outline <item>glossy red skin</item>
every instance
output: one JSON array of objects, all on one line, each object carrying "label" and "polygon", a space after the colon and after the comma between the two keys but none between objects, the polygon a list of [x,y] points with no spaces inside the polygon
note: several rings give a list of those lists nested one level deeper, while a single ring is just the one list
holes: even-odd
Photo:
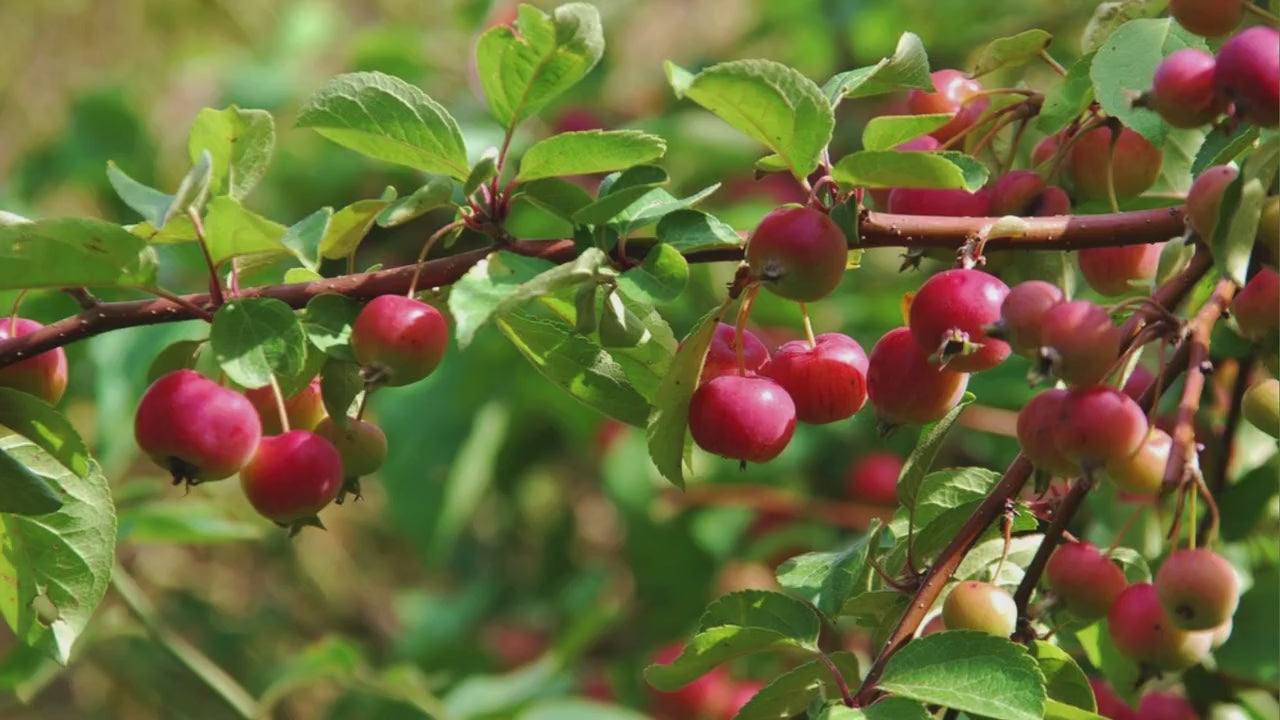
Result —
[{"label": "glossy red skin", "polygon": [[1069,612],[1083,620],[1096,620],[1106,616],[1112,603],[1128,584],[1122,571],[1093,545],[1086,542],[1067,542],[1057,547],[1045,567],[1045,577],[1048,585],[1064,602]]},{"label": "glossy red skin", "polygon": [[739,681],[731,689],[728,702],[724,710],[719,717],[723,720],[733,720],[734,716],[761,690],[765,687],[766,683],[755,681]]},{"label": "glossy red skin", "polygon": [[1079,466],[1057,448],[1057,431],[1062,411],[1062,405],[1068,394],[1067,389],[1051,388],[1037,394],[1019,410],[1016,425],[1016,435],[1022,452],[1033,465],[1054,476],[1073,476],[1078,473]]},{"label": "glossy red skin", "polygon": [[1104,466],[1108,477],[1123,494],[1142,496],[1150,498],[1157,496],[1162,490],[1164,472],[1167,465],[1172,446],[1172,437],[1166,432],[1158,428],[1151,428],[1150,432],[1137,453],[1125,459],[1108,463]]},{"label": "glossy red skin", "polygon": [[846,491],[848,499],[875,505],[894,506],[898,503],[896,491],[898,479],[903,467],[903,460],[895,454],[886,452],[877,452],[865,456],[856,461],[852,467],[846,481]]},{"label": "glossy red skin", "polygon": [[258,415],[250,401],[239,393],[221,386],[193,370],[184,369],[171,372],[156,380],[141,397],[135,417],[135,437],[139,446],[153,461],[173,474],[175,483],[185,481],[190,484],[227,478],[240,470],[255,453],[261,438],[261,426]]},{"label": "glossy red skin", "polygon": [[1001,321],[1007,342],[1013,352],[1029,357],[1036,357],[1042,344],[1041,329],[1044,313],[1064,300],[1064,294],[1056,285],[1040,280],[1023,281],[1010,289],[1000,308]]},{"label": "glossy red skin", "polygon": [[1204,548],[1175,550],[1162,564],[1153,581],[1164,611],[1174,625],[1182,629],[1195,631],[1212,630],[1230,621],[1238,605],[1240,590],[1239,581],[1231,565],[1220,555]]},{"label": "glossy red skin", "polygon": [[1148,693],[1142,697],[1136,716],[1136,720],[1200,720],[1200,716],[1186,698],[1172,693],[1156,691]]},{"label": "glossy red skin", "polygon": [[795,406],[789,395],[774,381],[766,377],[725,375],[700,385],[693,395],[689,411],[689,426],[694,440],[703,450],[731,459],[754,462],[767,462],[781,453],[792,437],[796,420]]},{"label": "glossy red skin", "polygon": [[1055,305],[1043,314],[1041,336],[1043,346],[1055,352],[1058,358],[1054,365],[1054,373],[1066,382],[1077,385],[1090,385],[1103,381],[1118,357],[1122,339],[1122,332],[1104,309],[1087,301],[1069,301]]},{"label": "glossy red skin", "polygon": [[[738,374],[736,327],[725,323],[718,323],[708,350],[700,377],[700,383],[722,375]],[[771,359],[767,347],[756,335],[744,329],[743,334],[743,354],[745,371],[749,374],[756,373]]]},{"label": "glossy red skin", "polygon": [[1246,283],[1236,296],[1231,305],[1231,311],[1241,335],[1255,343],[1270,347],[1276,344],[1277,335],[1280,335],[1280,275],[1274,270],[1264,267]]},{"label": "glossy red skin", "polygon": [[847,241],[842,231],[827,214],[809,207],[781,207],[765,216],[752,234],[746,249],[746,258],[752,277],[764,281],[764,286],[781,297],[802,302],[821,300],[835,290],[843,278],[847,263],[848,251]]},{"label": "glossy red skin", "polygon": [[[291,429],[313,430],[327,415],[321,394],[318,376],[299,392],[284,401],[285,411]],[[263,435],[277,435],[283,432],[272,386],[265,386],[261,388],[246,389],[244,393],[253,405],[259,416],[261,422]]]},{"label": "glossy red skin", "polygon": [[1148,425],[1145,415],[1136,402],[1118,390],[1105,386],[1073,387],[1062,401],[1060,422],[1056,435],[1058,450],[1067,458],[1084,466],[1096,468],[1131,457],[1139,451],[1147,437]]},{"label": "glossy red skin", "polygon": [[[660,712],[659,717],[669,720],[696,720],[700,718],[720,716],[731,701],[732,681],[725,666],[717,666],[685,686],[669,693],[649,688],[656,709]],[[677,643],[662,648],[655,657],[654,662],[660,664],[669,664],[679,656],[684,647]]]},{"label": "glossy red skin", "polygon": [[[929,135],[924,135],[897,145],[894,149],[900,151],[914,151],[929,152],[937,149],[942,145],[937,139]],[[867,190],[875,202],[876,207],[887,212],[891,188],[872,188]]]},{"label": "glossy red skin", "polygon": [[[1107,200],[1107,178],[1109,154],[1111,150],[1112,132],[1108,126],[1093,128],[1077,138],[1068,152],[1064,168],[1078,196],[1089,199]],[[1115,195],[1120,198],[1137,196],[1151,187],[1157,178],[1163,161],[1163,152],[1139,134],[1127,127],[1121,129],[1113,152]]]},{"label": "glossy red skin", "polygon": [[1176,51],[1165,57],[1157,68],[1152,82],[1151,97],[1152,108],[1171,126],[1182,128],[1196,128],[1211,122],[1226,110],[1227,104],[1214,88],[1214,72],[1216,63],[1213,55],[1205,51],[1192,48],[1185,48]]},{"label": "glossy red skin", "polygon": [[1057,186],[1048,186],[1036,201],[1031,210],[1031,215],[1039,217],[1066,215],[1071,214],[1071,203],[1070,196],[1061,188]]},{"label": "glossy red skin", "polygon": [[984,328],[1000,320],[1002,304],[1010,291],[1006,284],[994,276],[980,270],[957,268],[934,274],[922,285],[912,300],[908,326],[920,349],[928,356],[937,353],[944,340],[957,330],[967,334],[969,341],[983,346],[974,353],[952,357],[947,364],[948,369],[960,372],[975,372],[993,368],[1012,352],[1008,343],[988,337]]},{"label": "glossy red skin", "polygon": [[976,630],[1000,637],[1010,637],[1016,628],[1017,610],[1015,602],[1008,592],[992,584],[975,581],[964,581],[954,587],[944,603],[942,614],[944,625],[951,630]]},{"label": "glossy red skin", "polygon": [[1171,0],[1169,7],[1170,15],[1184,28],[1193,33],[1207,37],[1215,37],[1227,34],[1239,26],[1243,18],[1245,0]]},{"label": "glossy red skin", "polygon": [[815,346],[811,348],[807,341],[792,341],[781,346],[760,373],[774,380],[790,395],[795,405],[797,421],[811,424],[826,424],[851,417],[863,407],[867,399],[866,378],[868,359],[860,344],[848,336],[837,333],[824,333],[815,337]]},{"label": "glossy red skin", "polygon": [[990,215],[990,191],[983,189],[974,194],[960,189],[895,188],[890,192],[887,205],[889,213],[913,215],[936,216],[984,217]]},{"label": "glossy red skin", "polygon": [[1212,239],[1218,218],[1222,197],[1226,187],[1238,176],[1238,169],[1229,165],[1219,165],[1208,168],[1197,177],[1188,190],[1187,199],[1187,214],[1189,225],[1207,242]]},{"label": "glossy red skin", "polygon": [[1046,185],[1042,175],[1031,170],[1014,170],[1000,177],[991,189],[991,214],[997,216],[1013,215],[1018,216],[1030,215]]},{"label": "glossy red skin", "polygon": [[256,453],[241,471],[241,485],[249,502],[260,514],[278,524],[289,525],[312,517],[334,500],[343,483],[343,471],[341,457],[330,442],[308,430],[294,430],[283,434],[263,438]]},{"label": "glossy red skin", "polygon": [[376,424],[366,421],[352,418],[348,419],[346,428],[341,427],[330,418],[326,418],[315,427],[314,432],[331,443],[338,452],[342,461],[344,477],[359,477],[378,471],[385,461],[388,449],[385,433]]},{"label": "glossy red skin", "polygon": [[386,373],[381,383],[391,386],[403,386],[425,378],[439,365],[448,347],[448,324],[442,313],[430,305],[405,296],[388,294],[374,298],[362,310],[353,324],[351,343],[358,362],[362,365],[379,369]]},{"label": "glossy red skin", "polygon": [[1114,601],[1108,614],[1108,631],[1114,644],[1124,656],[1164,671],[1179,672],[1199,663],[1210,651],[1213,632],[1190,632],[1178,629],[1170,623],[1161,606],[1154,586],[1149,583],[1137,583],[1127,587]]},{"label": "glossy red skin", "polygon": [[930,74],[936,92],[929,93],[916,89],[909,90],[906,103],[912,114],[953,114],[953,119],[929,134],[943,143],[975,123],[990,102],[985,98],[980,98],[966,104],[965,100],[983,90],[982,85],[959,70],[945,69]]},{"label": "glossy red skin", "polygon": [[1245,29],[1225,42],[1218,51],[1214,82],[1217,92],[1235,105],[1235,112],[1249,122],[1262,127],[1275,127],[1280,124],[1280,32],[1272,28],[1259,25]]},{"label": "glossy red skin", "polygon": [[1149,281],[1155,276],[1164,243],[1080,249],[1078,256],[1079,266],[1089,286],[1102,295],[1112,297],[1132,293],[1136,288],[1131,282]]},{"label": "glossy red skin", "polygon": [[1104,680],[1094,677],[1090,677],[1089,682],[1094,694],[1098,714],[1111,720],[1139,720],[1134,710],[1127,705]]},{"label": "glossy red skin", "polygon": [[921,350],[907,327],[891,330],[878,341],[869,355],[867,378],[869,398],[882,422],[894,425],[909,424],[924,424],[941,418],[961,400],[967,386],[969,375],[938,367],[930,362]]},{"label": "glossy red skin", "polygon": [[[56,405],[65,393],[68,379],[68,369],[65,351],[59,347],[0,368],[0,386],[15,389],[38,397],[51,405]],[[41,323],[25,318],[17,318],[12,321],[8,317],[0,319],[0,341],[24,336],[44,327]]]}]

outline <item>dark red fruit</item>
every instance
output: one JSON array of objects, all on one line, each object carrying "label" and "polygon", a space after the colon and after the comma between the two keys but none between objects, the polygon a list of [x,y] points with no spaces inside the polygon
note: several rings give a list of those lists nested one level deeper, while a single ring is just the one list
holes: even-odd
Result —
[{"label": "dark red fruit", "polygon": [[1107,463],[1104,468],[1107,475],[1122,493],[1150,497],[1158,495],[1162,488],[1164,474],[1172,446],[1172,437],[1160,428],[1152,428],[1137,452],[1129,457]]},{"label": "dark red fruit", "polygon": [[1141,135],[1126,127],[1121,129],[1112,150],[1113,132],[1108,126],[1092,128],[1076,139],[1068,152],[1064,168],[1073,185],[1078,196],[1089,199],[1107,200],[1107,172],[1113,172],[1115,195],[1120,198],[1137,196],[1152,186],[1159,174],[1163,159],[1163,152]]},{"label": "dark red fruit", "polygon": [[794,341],[783,344],[760,373],[776,381],[794,401],[797,421],[812,424],[824,424],[852,417],[866,403],[866,376],[868,359],[861,346],[850,337],[836,332],[817,335],[813,348],[807,341]]},{"label": "dark red fruit", "polygon": [[1263,127],[1275,127],[1280,124],[1280,32],[1270,27],[1259,25],[1244,30],[1231,38],[1219,48],[1214,76],[1214,85],[1220,95],[1234,104],[1236,114],[1253,124]]},{"label": "dark red fruit", "polygon": [[1030,170],[1014,170],[1004,175],[992,186],[991,197],[991,214],[997,216],[1013,215],[1018,216],[1032,215],[1034,207],[1046,187],[1044,179],[1040,174]]},{"label": "dark red fruit", "polygon": [[184,482],[191,484],[227,478],[241,470],[254,454],[261,440],[261,426],[258,415],[250,401],[239,393],[223,387],[193,370],[183,369],[165,374],[151,385],[140,400],[135,418],[135,437],[140,448],[160,466],[170,471],[175,483]]},{"label": "dark red fruit", "polygon": [[910,424],[924,424],[941,418],[961,400],[967,386],[969,375],[933,365],[920,349],[908,328],[903,327],[890,331],[877,342],[869,356],[867,378],[869,397],[881,421],[889,425]]},{"label": "dark red fruit", "polygon": [[1156,691],[1148,693],[1142,697],[1135,720],[1200,720],[1200,716],[1186,698],[1169,692]]},{"label": "dark red fruit", "polygon": [[1117,296],[1129,293],[1136,289],[1134,284],[1149,281],[1155,276],[1164,243],[1081,249],[1078,257],[1080,268],[1088,284],[1097,292],[1106,296]]},{"label": "dark red fruit", "polygon": [[975,630],[1001,637],[1009,637],[1016,630],[1017,608],[1013,598],[1008,592],[992,584],[975,581],[963,581],[954,587],[944,603],[942,615],[946,628],[950,630]]},{"label": "dark red fruit", "polygon": [[1041,217],[1067,215],[1071,214],[1071,200],[1066,191],[1057,186],[1050,186],[1045,189],[1031,209],[1031,215]]},{"label": "dark red fruit", "polygon": [[[924,135],[897,145],[894,149],[900,151],[915,151],[928,152],[936,150],[941,146],[941,142],[929,135]],[[876,207],[887,212],[889,200],[892,188],[872,188],[867,191],[875,201]]]},{"label": "dark red fruit", "polygon": [[954,118],[930,134],[943,143],[975,123],[990,102],[984,97],[965,103],[970,98],[983,90],[982,85],[959,70],[945,69],[930,74],[936,92],[929,93],[916,89],[909,91],[907,99],[908,107],[913,114],[952,114]]},{"label": "dark red fruit", "polygon": [[1264,267],[1246,283],[1236,296],[1231,305],[1231,313],[1242,336],[1257,344],[1274,349],[1280,332],[1280,275],[1274,270]]},{"label": "dark red fruit", "polygon": [[1198,664],[1210,652],[1213,632],[1191,632],[1176,628],[1165,614],[1154,586],[1149,583],[1139,583],[1128,586],[1114,601],[1108,613],[1108,631],[1117,649],[1127,657],[1160,670],[1178,672]]},{"label": "dark red fruit", "polygon": [[1044,351],[1048,357],[1055,375],[1068,383],[1079,385],[1090,385],[1100,382],[1106,377],[1119,354],[1122,338],[1121,330],[1114,323],[1106,310],[1087,301],[1070,301],[1057,304],[1043,314],[1041,334]]},{"label": "dark red fruit", "polygon": [[1139,720],[1134,710],[1130,708],[1106,682],[1100,678],[1090,677],[1089,682],[1094,694],[1098,714],[1110,720]]},{"label": "dark red fruit", "polygon": [[1184,28],[1193,33],[1207,37],[1215,37],[1227,34],[1239,26],[1243,18],[1245,0],[1171,0],[1169,7],[1170,15]]},{"label": "dark red fruit", "polygon": [[919,347],[928,355],[938,355],[949,369],[961,372],[975,372],[992,368],[1004,360],[1011,353],[1008,343],[987,337],[985,327],[1000,320],[1001,306],[1010,291],[1006,284],[994,276],[978,270],[958,268],[944,271],[929,278],[921,287],[912,301],[909,316],[909,328]]},{"label": "dark red fruit", "polygon": [[785,390],[771,379],[760,376],[723,375],[699,386],[692,397],[689,413],[689,426],[694,440],[703,450],[731,459],[754,462],[767,462],[781,453],[791,439],[796,421],[795,405]]},{"label": "dark red fruit", "polygon": [[850,500],[876,505],[892,506],[897,504],[898,500],[896,492],[897,484],[903,465],[902,459],[891,453],[879,452],[864,456],[853,465],[846,481],[846,493]]},{"label": "dark red fruit", "polygon": [[843,278],[847,263],[848,249],[845,235],[826,213],[807,207],[782,207],[771,212],[759,223],[747,244],[746,259],[752,276],[780,297],[802,302],[821,300],[835,290]]},{"label": "dark red fruit", "polygon": [[1157,68],[1152,83],[1150,94],[1150,105],[1171,126],[1182,128],[1196,128],[1211,122],[1226,110],[1226,102],[1214,89],[1215,58],[1209,53],[1195,48],[1184,48],[1167,55]]},{"label": "dark red fruit", "polygon": [[[313,430],[327,415],[321,394],[319,377],[317,377],[306,387],[284,401],[286,415],[291,429]],[[270,385],[259,388],[247,389],[244,393],[259,414],[263,435],[278,435],[283,431],[273,389]]]},{"label": "dark red fruit", "polygon": [[280,435],[262,438],[257,451],[241,471],[241,485],[250,503],[260,514],[278,524],[287,526],[312,520],[318,512],[334,500],[344,480],[341,457],[330,442],[310,431],[293,430]]},{"label": "dark red fruit", "polygon": [[1123,572],[1108,558],[1100,553],[1096,546],[1086,542],[1068,542],[1056,547],[1045,568],[1045,575],[1048,586],[1061,598],[1069,612],[1079,618],[1092,621],[1106,616],[1112,603],[1128,584]]},{"label": "dark red fruit", "polygon": [[[719,322],[714,332],[706,357],[699,382],[705,382],[720,375],[738,374],[737,335],[735,326]],[[742,346],[745,373],[750,374],[758,372],[770,359],[766,345],[755,335],[744,329]]]},{"label": "dark red fruit", "polygon": [[344,477],[358,477],[370,474],[378,470],[384,463],[388,449],[386,436],[379,426],[370,422],[352,418],[347,420],[347,427],[342,427],[327,417],[317,425],[314,432],[331,443],[341,456]]},{"label": "dark red fruit", "polygon": [[448,325],[444,316],[433,306],[405,296],[388,294],[374,298],[362,310],[353,324],[351,343],[355,356],[373,382],[393,386],[407,385],[427,377],[440,364],[448,345]]},{"label": "dark red fruit", "polygon": [[[732,681],[725,666],[718,666],[675,691],[669,693],[650,689],[654,705],[661,715],[672,720],[693,720],[700,718],[719,716],[729,704],[732,691]],[[654,658],[655,663],[669,664],[681,654],[683,646],[678,643],[663,647]]]},{"label": "dark red fruit", "polygon": [[1034,466],[1053,476],[1073,476],[1079,471],[1078,465],[1057,448],[1057,434],[1063,403],[1068,393],[1066,389],[1051,388],[1036,395],[1019,411],[1016,426],[1016,435],[1022,452]]},{"label": "dark red fruit", "polygon": [[1064,295],[1056,285],[1044,281],[1033,280],[1020,283],[1009,290],[1000,308],[1000,327],[1012,351],[1027,357],[1037,357],[1042,344],[1041,327],[1045,312],[1064,301]]},{"label": "dark red fruit", "polygon": [[1212,630],[1231,620],[1238,604],[1240,590],[1239,581],[1232,567],[1222,556],[1203,548],[1178,550],[1169,555],[1155,576],[1154,585],[1165,613],[1175,627],[1192,631]]},{"label": "dark red fruit", "polygon": [[[0,386],[15,389],[38,397],[52,405],[56,405],[65,392],[68,378],[68,369],[65,351],[59,347],[0,368]],[[0,341],[27,335],[42,328],[42,324],[26,318],[2,318],[0,322]]]},{"label": "dark red fruit", "polygon": [[888,200],[888,212],[912,215],[939,216],[984,217],[990,215],[990,191],[983,189],[974,194],[960,189],[895,188],[890,192]]},{"label": "dark red fruit", "polygon": [[1066,458],[1087,467],[1099,469],[1109,463],[1120,462],[1138,452],[1147,437],[1148,425],[1145,415],[1135,401],[1117,390],[1104,385],[1071,389],[1063,400],[1060,423],[1056,436],[1058,448]]},{"label": "dark red fruit", "polygon": [[1208,168],[1197,177],[1188,190],[1187,199],[1187,215],[1189,223],[1206,242],[1212,240],[1218,219],[1223,194],[1226,188],[1238,175],[1238,169],[1229,165],[1219,165]]}]

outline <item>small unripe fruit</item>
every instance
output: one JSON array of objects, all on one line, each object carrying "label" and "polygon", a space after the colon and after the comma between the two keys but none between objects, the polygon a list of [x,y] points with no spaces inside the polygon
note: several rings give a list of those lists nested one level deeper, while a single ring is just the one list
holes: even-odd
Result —
[{"label": "small unripe fruit", "polygon": [[[319,378],[315,378],[304,388],[284,401],[285,413],[291,429],[313,430],[327,415],[321,394]],[[244,393],[259,414],[263,435],[277,435],[283,432],[272,386],[265,386],[260,388],[246,389]]]},{"label": "small unripe fruit", "polygon": [[1031,170],[1015,170],[1003,175],[991,188],[991,214],[997,216],[1013,215],[1018,216],[1031,215],[1034,207],[1046,187],[1043,176]]},{"label": "small unripe fruit", "polygon": [[955,586],[944,603],[942,615],[946,628],[950,630],[975,630],[1006,638],[1012,635],[1016,628],[1017,608],[1013,598],[1008,592],[992,584],[975,581],[964,581]]},{"label": "small unripe fruit", "polygon": [[1069,384],[1088,385],[1100,382],[1105,378],[1118,357],[1122,341],[1122,332],[1114,323],[1106,310],[1087,301],[1070,301],[1057,304],[1045,312],[1042,318],[1041,336],[1044,350],[1049,356],[1054,374]]},{"label": "small unripe fruit", "polygon": [[1063,400],[1059,427],[1056,434],[1058,448],[1065,457],[1088,468],[1100,468],[1109,463],[1120,462],[1138,452],[1148,435],[1148,425],[1145,415],[1135,401],[1117,390],[1104,385],[1071,389]]},{"label": "small unripe fruit", "polygon": [[1080,268],[1089,286],[1104,296],[1117,296],[1127,294],[1135,289],[1135,283],[1143,283],[1155,277],[1164,243],[1081,249],[1078,258]]},{"label": "small unripe fruit", "polygon": [[994,276],[978,270],[959,268],[944,271],[930,277],[914,296],[909,313],[909,328],[918,345],[926,355],[939,354],[949,369],[961,372],[975,372],[992,368],[1004,360],[1011,353],[1008,343],[987,337],[985,327],[1000,320],[1001,306],[1010,291],[1006,284]]},{"label": "small unripe fruit", "polygon": [[[705,382],[720,375],[738,374],[737,334],[735,326],[724,323],[718,323],[713,335],[705,360],[699,382]],[[745,372],[750,375],[757,372],[771,359],[766,346],[756,335],[744,329],[742,336],[743,362]]]},{"label": "small unripe fruit", "polygon": [[1158,428],[1151,428],[1148,435],[1137,452],[1128,457],[1106,463],[1104,468],[1107,475],[1121,492],[1135,495],[1154,496],[1161,492],[1164,474],[1172,447],[1172,437],[1165,431]]},{"label": "small unripe fruit", "polygon": [[[60,347],[49,350],[0,368],[0,386],[15,389],[38,397],[51,405],[56,405],[62,397],[67,386],[68,370],[65,350]],[[45,327],[36,321],[24,318],[0,318],[0,341],[27,335]]]},{"label": "small unripe fruit", "polygon": [[309,431],[293,430],[280,435],[262,438],[256,453],[241,472],[241,484],[249,502],[260,514],[278,524],[287,526],[314,518],[317,513],[335,499],[343,481],[342,461],[337,451],[329,441]]},{"label": "small unripe fruit", "polygon": [[1187,199],[1187,218],[1189,223],[1205,242],[1212,240],[1218,220],[1223,194],[1226,188],[1238,175],[1238,169],[1230,165],[1219,165],[1208,168],[1197,177],[1188,190]]},{"label": "small unripe fruit", "polygon": [[807,341],[793,341],[782,345],[760,372],[779,384],[794,401],[797,421],[812,424],[824,424],[852,417],[866,403],[866,376],[868,359],[861,346],[850,337],[836,332],[817,335],[813,348]]},{"label": "small unripe fruit", "polygon": [[1063,404],[1069,392],[1064,389],[1052,388],[1039,393],[1024,405],[1018,413],[1016,425],[1016,435],[1023,455],[1036,467],[1053,476],[1073,476],[1079,471],[1078,465],[1057,448],[1057,435]]},{"label": "small unripe fruit", "polygon": [[910,424],[924,424],[941,418],[957,404],[964,394],[970,376],[931,364],[917,344],[908,328],[903,327],[890,331],[877,342],[869,356],[867,378],[869,397],[881,421],[889,425]]},{"label": "small unripe fruit", "polygon": [[1164,562],[1154,578],[1154,585],[1165,613],[1173,624],[1181,629],[1194,631],[1213,630],[1231,619],[1238,605],[1240,588],[1238,579],[1230,564],[1218,554],[1203,548],[1174,551]]},{"label": "small unripe fruit", "polygon": [[1211,122],[1225,111],[1227,105],[1214,88],[1215,58],[1209,53],[1195,48],[1184,48],[1167,55],[1157,68],[1153,78],[1150,99],[1151,106],[1171,126],[1181,128],[1196,128]]},{"label": "small unripe fruit", "polygon": [[752,277],[763,282],[768,289],[781,297],[801,302],[810,302],[824,298],[836,289],[843,277],[847,262],[848,247],[844,234],[826,213],[807,207],[782,207],[766,215],[756,228],[747,244],[746,258]]},{"label": "small unripe fruit", "polygon": [[1227,34],[1239,26],[1243,18],[1245,0],[1172,0],[1169,4],[1170,15],[1184,28],[1192,33],[1207,37],[1215,37]]},{"label": "small unripe fruit", "polygon": [[227,478],[241,470],[254,454],[261,438],[261,426],[257,413],[249,400],[239,393],[223,387],[193,370],[183,369],[168,373],[155,381],[141,397],[135,417],[135,437],[139,446],[151,459],[171,473],[175,483],[184,482],[191,484]]},{"label": "small unripe fruit", "polygon": [[1102,200],[1107,198],[1107,177],[1109,169],[1113,176],[1116,197],[1131,197],[1139,195],[1153,185],[1158,176],[1163,160],[1163,152],[1141,135],[1127,127],[1121,128],[1113,150],[1112,145],[1113,132],[1110,127],[1102,126],[1087,131],[1076,139],[1067,154],[1065,169],[1078,195],[1089,199]]},{"label": "small unripe fruit", "polygon": [[984,188],[975,193],[959,189],[894,188],[890,193],[888,199],[888,211],[892,213],[912,215],[936,216],[984,217],[990,215],[990,192]]},{"label": "small unripe fruit", "polygon": [[1265,249],[1268,256],[1263,260],[1270,264],[1273,268],[1280,264],[1280,196],[1270,196],[1264,200],[1256,235],[1256,243]]},{"label": "small unripe fruit", "polygon": [[344,477],[358,477],[370,474],[378,470],[384,463],[388,448],[385,433],[374,423],[357,419],[348,419],[346,427],[339,426],[332,418],[325,418],[315,429],[315,433],[330,442],[341,456]]},{"label": "small unripe fruit", "polygon": [[440,363],[448,346],[448,327],[446,319],[435,307],[411,298],[388,294],[374,298],[362,310],[354,322],[351,337],[351,345],[357,360],[366,370],[372,381],[390,386],[401,386],[413,383],[430,375]]},{"label": "small unripe fruit", "polygon": [[1164,612],[1154,586],[1148,582],[1129,585],[1114,601],[1108,614],[1108,631],[1117,649],[1127,657],[1160,670],[1175,672],[1184,670],[1201,662],[1210,652],[1213,634],[1209,632],[1190,632],[1174,626]]},{"label": "small unripe fruit", "polygon": [[1064,301],[1064,294],[1056,285],[1040,280],[1023,281],[1012,288],[1000,307],[1001,328],[1012,351],[1026,357],[1035,357],[1043,343],[1041,329],[1045,312]]},{"label": "small unripe fruit", "polygon": [[940,141],[944,142],[975,123],[990,102],[986,98],[981,98],[965,103],[969,98],[982,91],[982,85],[959,70],[945,69],[930,74],[936,92],[929,93],[916,89],[910,90],[906,101],[912,114],[953,114],[954,118],[930,134]]},{"label": "small unripe fruit", "polygon": [[1272,349],[1276,347],[1280,333],[1280,275],[1274,270],[1264,267],[1248,281],[1235,297],[1231,305],[1231,313],[1242,336],[1259,345]]},{"label": "small unripe fruit", "polygon": [[846,482],[846,492],[849,499],[876,505],[894,506],[898,501],[896,492],[897,484],[903,465],[902,459],[891,453],[879,452],[867,455],[858,460],[851,469]]},{"label": "small unripe fruit", "polygon": [[1106,616],[1112,603],[1128,584],[1122,571],[1093,545],[1085,542],[1069,542],[1056,547],[1045,568],[1045,575],[1048,586],[1061,598],[1070,613],[1084,620],[1096,620]]},{"label": "small unripe fruit", "polygon": [[1257,428],[1273,437],[1280,438],[1280,380],[1269,378],[1255,383],[1246,391],[1242,401],[1242,413],[1244,418]]},{"label": "small unripe fruit", "polygon": [[1255,125],[1270,128],[1280,125],[1280,32],[1270,27],[1259,25],[1245,29],[1228,40],[1218,50],[1214,79],[1215,87],[1220,95],[1234,104],[1236,114]]},{"label": "small unripe fruit", "polygon": [[714,454],[746,462],[767,462],[781,453],[791,439],[796,421],[795,405],[784,389],[768,377],[723,375],[699,386],[692,397],[689,413],[689,425],[693,438],[699,447]]}]

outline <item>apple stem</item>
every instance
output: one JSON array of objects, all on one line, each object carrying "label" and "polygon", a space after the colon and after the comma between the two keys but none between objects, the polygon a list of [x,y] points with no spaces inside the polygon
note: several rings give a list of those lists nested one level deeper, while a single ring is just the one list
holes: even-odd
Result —
[{"label": "apple stem", "polygon": [[802,316],[804,330],[807,341],[811,349],[816,347],[816,341],[812,325],[810,316],[805,303],[801,302],[799,304]]},{"label": "apple stem", "polygon": [[422,267],[430,251],[438,240],[446,234],[462,226],[464,222],[459,219],[451,222],[442,227],[432,234],[424,244],[415,262],[415,270],[405,297],[413,298],[417,290],[417,285],[421,275]]},{"label": "apple stem", "polygon": [[753,283],[746,289],[739,307],[736,322],[735,342],[736,346],[736,354],[739,376],[746,376],[745,364],[744,339],[745,326],[750,313],[753,302],[759,290],[759,284]]},{"label": "apple stem", "polygon": [[13,303],[11,311],[8,318],[8,335],[10,339],[17,337],[17,321],[19,317],[21,303],[27,294],[28,290],[22,289],[17,295]]},{"label": "apple stem", "polygon": [[289,432],[291,429],[287,414],[284,397],[276,377],[273,373],[270,377],[270,384],[273,392],[273,396],[281,424],[282,432]]},{"label": "apple stem", "polygon": [[1188,549],[1195,549],[1197,546],[1197,502],[1199,493],[1197,488],[1195,491],[1189,491],[1188,512]]}]

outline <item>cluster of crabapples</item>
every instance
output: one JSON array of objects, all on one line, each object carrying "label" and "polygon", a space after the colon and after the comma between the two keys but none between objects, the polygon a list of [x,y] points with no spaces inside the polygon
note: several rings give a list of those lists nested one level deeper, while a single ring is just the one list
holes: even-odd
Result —
[{"label": "cluster of crabapples", "polygon": [[[171,473],[175,483],[195,484],[225,479],[238,473],[249,505],[269,520],[295,530],[305,525],[318,525],[317,513],[330,503],[359,492],[358,478],[380,469],[387,453],[387,438],[377,425],[360,417],[329,417],[323,402],[319,377],[291,397],[281,399],[274,385],[235,391],[191,369],[179,369],[161,376],[144,393],[135,416],[135,438],[141,449],[156,463]],[[366,393],[374,387],[407,385],[429,376],[440,363],[448,346],[448,327],[443,314],[428,304],[400,295],[382,295],[367,303],[353,322],[350,345],[366,382]]]}]

